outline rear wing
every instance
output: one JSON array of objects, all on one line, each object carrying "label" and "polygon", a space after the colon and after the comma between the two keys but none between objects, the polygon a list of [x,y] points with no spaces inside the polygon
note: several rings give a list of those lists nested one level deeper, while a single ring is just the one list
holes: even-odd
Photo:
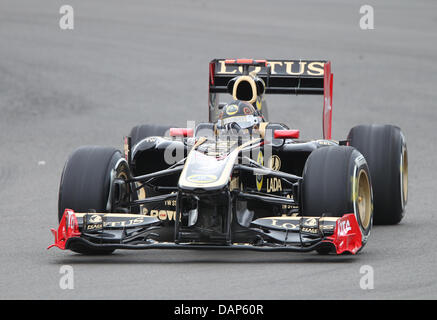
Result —
[{"label": "rear wing", "polygon": [[209,65],[209,118],[210,122],[214,122],[217,114],[219,102],[217,97],[217,93],[227,93],[227,85],[230,80],[237,76],[248,72],[250,75],[259,77],[265,82],[265,94],[292,94],[299,95],[303,94],[324,96],[323,113],[323,135],[325,139],[331,139],[332,123],[332,95],[333,75],[331,72],[331,62],[324,60],[269,60],[235,59],[231,60],[221,59],[213,59]]}]

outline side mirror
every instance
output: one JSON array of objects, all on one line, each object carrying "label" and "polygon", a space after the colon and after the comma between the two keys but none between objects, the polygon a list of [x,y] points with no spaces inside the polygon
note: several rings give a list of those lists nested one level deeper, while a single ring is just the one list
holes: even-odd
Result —
[{"label": "side mirror", "polygon": [[277,139],[298,139],[300,135],[300,131],[298,130],[275,130],[274,133],[274,138]]},{"label": "side mirror", "polygon": [[170,128],[170,133],[169,131],[170,136],[175,137],[193,137],[194,131],[194,129],[192,128]]}]

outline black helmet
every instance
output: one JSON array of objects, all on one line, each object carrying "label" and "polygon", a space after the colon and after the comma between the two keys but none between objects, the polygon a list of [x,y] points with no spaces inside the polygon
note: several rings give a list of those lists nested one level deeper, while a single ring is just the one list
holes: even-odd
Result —
[{"label": "black helmet", "polygon": [[259,123],[263,121],[263,119],[260,115],[258,111],[249,103],[239,100],[235,100],[225,105],[224,105],[219,115],[219,119],[217,124],[218,128],[230,130],[233,129],[238,132],[242,129],[255,129],[259,127]]}]

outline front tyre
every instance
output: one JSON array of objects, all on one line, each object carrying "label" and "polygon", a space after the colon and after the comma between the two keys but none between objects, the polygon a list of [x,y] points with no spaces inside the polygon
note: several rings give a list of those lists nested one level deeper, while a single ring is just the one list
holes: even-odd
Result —
[{"label": "front tyre", "polygon": [[375,218],[375,224],[387,224],[391,225],[399,223],[404,216],[406,203],[408,198],[408,155],[405,137],[402,133],[399,127],[388,125],[360,125],[351,129],[348,136],[349,143],[363,154],[369,166],[374,193]]},{"label": "front tyre", "polygon": [[[111,205],[110,190],[112,183],[115,178],[122,178],[127,179],[129,175],[129,170],[127,162],[122,156],[121,152],[114,148],[95,146],[85,146],[77,149],[71,154],[64,167],[59,188],[58,209],[58,218],[60,222],[66,207],[77,212],[88,212],[91,210],[98,212],[111,212],[113,209]],[[82,247],[75,247],[71,250],[83,254],[110,254],[115,250],[99,249],[93,249]]]},{"label": "front tyre", "polygon": [[130,133],[131,141],[131,145],[134,146],[139,142],[144,139],[150,136],[163,136],[168,132],[171,127],[172,126],[158,125],[145,124],[143,125],[138,125],[132,128]]},{"label": "front tyre", "polygon": [[[368,166],[365,159],[362,154],[352,147],[328,146],[330,147],[323,147],[312,152],[308,158],[303,172],[302,193],[302,216],[311,216],[341,217],[345,214],[350,213],[354,213],[363,235],[362,242],[364,246],[370,233],[373,220],[373,200],[371,179]],[[329,253],[322,249],[318,253]]]}]

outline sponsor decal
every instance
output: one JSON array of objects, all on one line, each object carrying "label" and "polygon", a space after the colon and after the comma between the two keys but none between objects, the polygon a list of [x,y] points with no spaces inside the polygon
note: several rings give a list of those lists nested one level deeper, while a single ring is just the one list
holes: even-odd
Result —
[{"label": "sponsor decal", "polygon": [[229,115],[233,115],[237,113],[239,109],[238,105],[233,104],[228,106],[227,106],[226,110],[226,114]]},{"label": "sponsor decal", "polygon": [[88,231],[98,231],[103,229],[103,219],[101,215],[94,214],[92,215],[87,215],[86,217],[85,226],[85,230]]},{"label": "sponsor decal", "polygon": [[[100,229],[109,228],[113,228],[132,227],[139,226],[156,222],[156,220],[149,217],[144,214],[141,215],[137,214],[115,213],[102,214],[78,213],[77,215],[83,219],[83,227],[82,225],[84,231],[96,231]],[[143,212],[148,210],[143,208]]]},{"label": "sponsor decal", "polygon": [[[288,205],[282,205],[282,208],[285,209],[294,209],[292,208],[298,209],[298,206]],[[286,197],[287,198],[294,200],[294,198],[293,194],[287,194]]]},{"label": "sponsor decal", "polygon": [[351,229],[350,222],[349,220],[345,220],[343,221],[339,221],[338,225],[338,229],[337,232],[338,236],[346,236]]},{"label": "sponsor decal", "polygon": [[361,155],[355,158],[355,164],[359,167],[364,164],[366,164],[366,161],[363,155]]},{"label": "sponsor decal", "polygon": [[269,168],[270,168],[275,171],[279,171],[281,167],[281,161],[279,157],[280,156],[274,155],[273,154],[269,160],[268,164]]},{"label": "sponsor decal", "polygon": [[[103,221],[103,215],[92,215],[85,218],[84,227],[86,231],[99,231],[106,227],[111,227],[115,228],[124,227],[132,227],[141,224],[145,222],[145,217],[137,217],[128,219],[120,217],[125,220],[117,221]],[[109,215],[106,219],[112,219]]]},{"label": "sponsor decal", "polygon": [[101,216],[99,215],[93,215],[89,217],[88,222],[91,223],[101,223],[103,220]]},{"label": "sponsor decal", "polygon": [[272,219],[272,221],[271,225],[274,226],[286,229],[297,230],[299,229],[299,225],[298,224],[294,224],[289,222],[277,222],[280,221],[276,219]]},{"label": "sponsor decal", "polygon": [[316,144],[317,143],[320,145],[334,145],[336,144],[331,141],[327,140],[316,140]]},{"label": "sponsor decal", "polygon": [[166,200],[165,203],[165,205],[169,206],[176,207],[176,200]]},{"label": "sponsor decal", "polygon": [[[272,75],[279,74],[295,76],[304,75],[320,76],[324,76],[324,61],[285,61],[271,60],[266,62],[270,65]],[[242,74],[244,68],[235,66],[227,66],[224,60],[218,60],[219,68],[217,68],[217,74]],[[257,75],[262,69],[261,67],[257,66],[250,74],[253,76]],[[265,74],[265,71],[262,72]]]},{"label": "sponsor decal", "polygon": [[103,224],[88,224],[86,227],[86,231],[98,231],[103,229]]},{"label": "sponsor decal", "polygon": [[187,179],[188,181],[196,183],[205,184],[209,183],[214,182],[218,179],[217,176],[213,175],[197,174],[196,174],[189,176]]},{"label": "sponsor decal", "polygon": [[[283,216],[278,217],[274,217],[260,218],[260,221],[264,221],[260,225],[275,227],[282,229],[287,229],[293,231],[299,231],[299,228],[302,227],[300,230],[307,233],[314,234],[319,234],[321,230],[327,231],[327,232],[331,231],[332,232],[337,222],[338,218],[320,218],[320,224],[317,223],[318,218],[306,218],[287,216]],[[302,221],[302,224],[299,222]]]},{"label": "sponsor decal", "polygon": [[136,218],[120,221],[104,222],[104,227],[128,227],[138,225],[144,223],[144,217],[139,217],[137,218]]},{"label": "sponsor decal", "polygon": [[[266,185],[267,193],[282,191],[282,183],[280,178],[273,177],[275,178],[267,178],[266,181]],[[281,162],[280,158],[276,155],[272,155],[274,156],[271,156],[268,162],[268,167],[273,170],[275,171],[279,171],[281,167]]]},{"label": "sponsor decal", "polygon": [[281,179],[277,178],[269,178],[265,180],[267,181],[266,185],[267,193],[282,191]]},{"label": "sponsor decal", "polygon": [[175,221],[176,215],[176,211],[172,210],[150,210],[150,212],[148,215],[152,217],[156,217],[161,220],[164,220]]},{"label": "sponsor decal", "polygon": [[148,137],[143,140],[148,143],[152,143],[156,142],[157,138],[155,137]]},{"label": "sponsor decal", "polygon": [[302,227],[301,231],[305,233],[314,234],[318,234],[319,232],[318,228],[312,228],[306,227]]},{"label": "sponsor decal", "polygon": [[324,225],[320,227],[324,230],[330,231],[334,231],[335,225]]},{"label": "sponsor decal", "polygon": [[308,219],[303,223],[307,226],[316,226],[317,224],[317,222],[315,218],[310,218]]}]

